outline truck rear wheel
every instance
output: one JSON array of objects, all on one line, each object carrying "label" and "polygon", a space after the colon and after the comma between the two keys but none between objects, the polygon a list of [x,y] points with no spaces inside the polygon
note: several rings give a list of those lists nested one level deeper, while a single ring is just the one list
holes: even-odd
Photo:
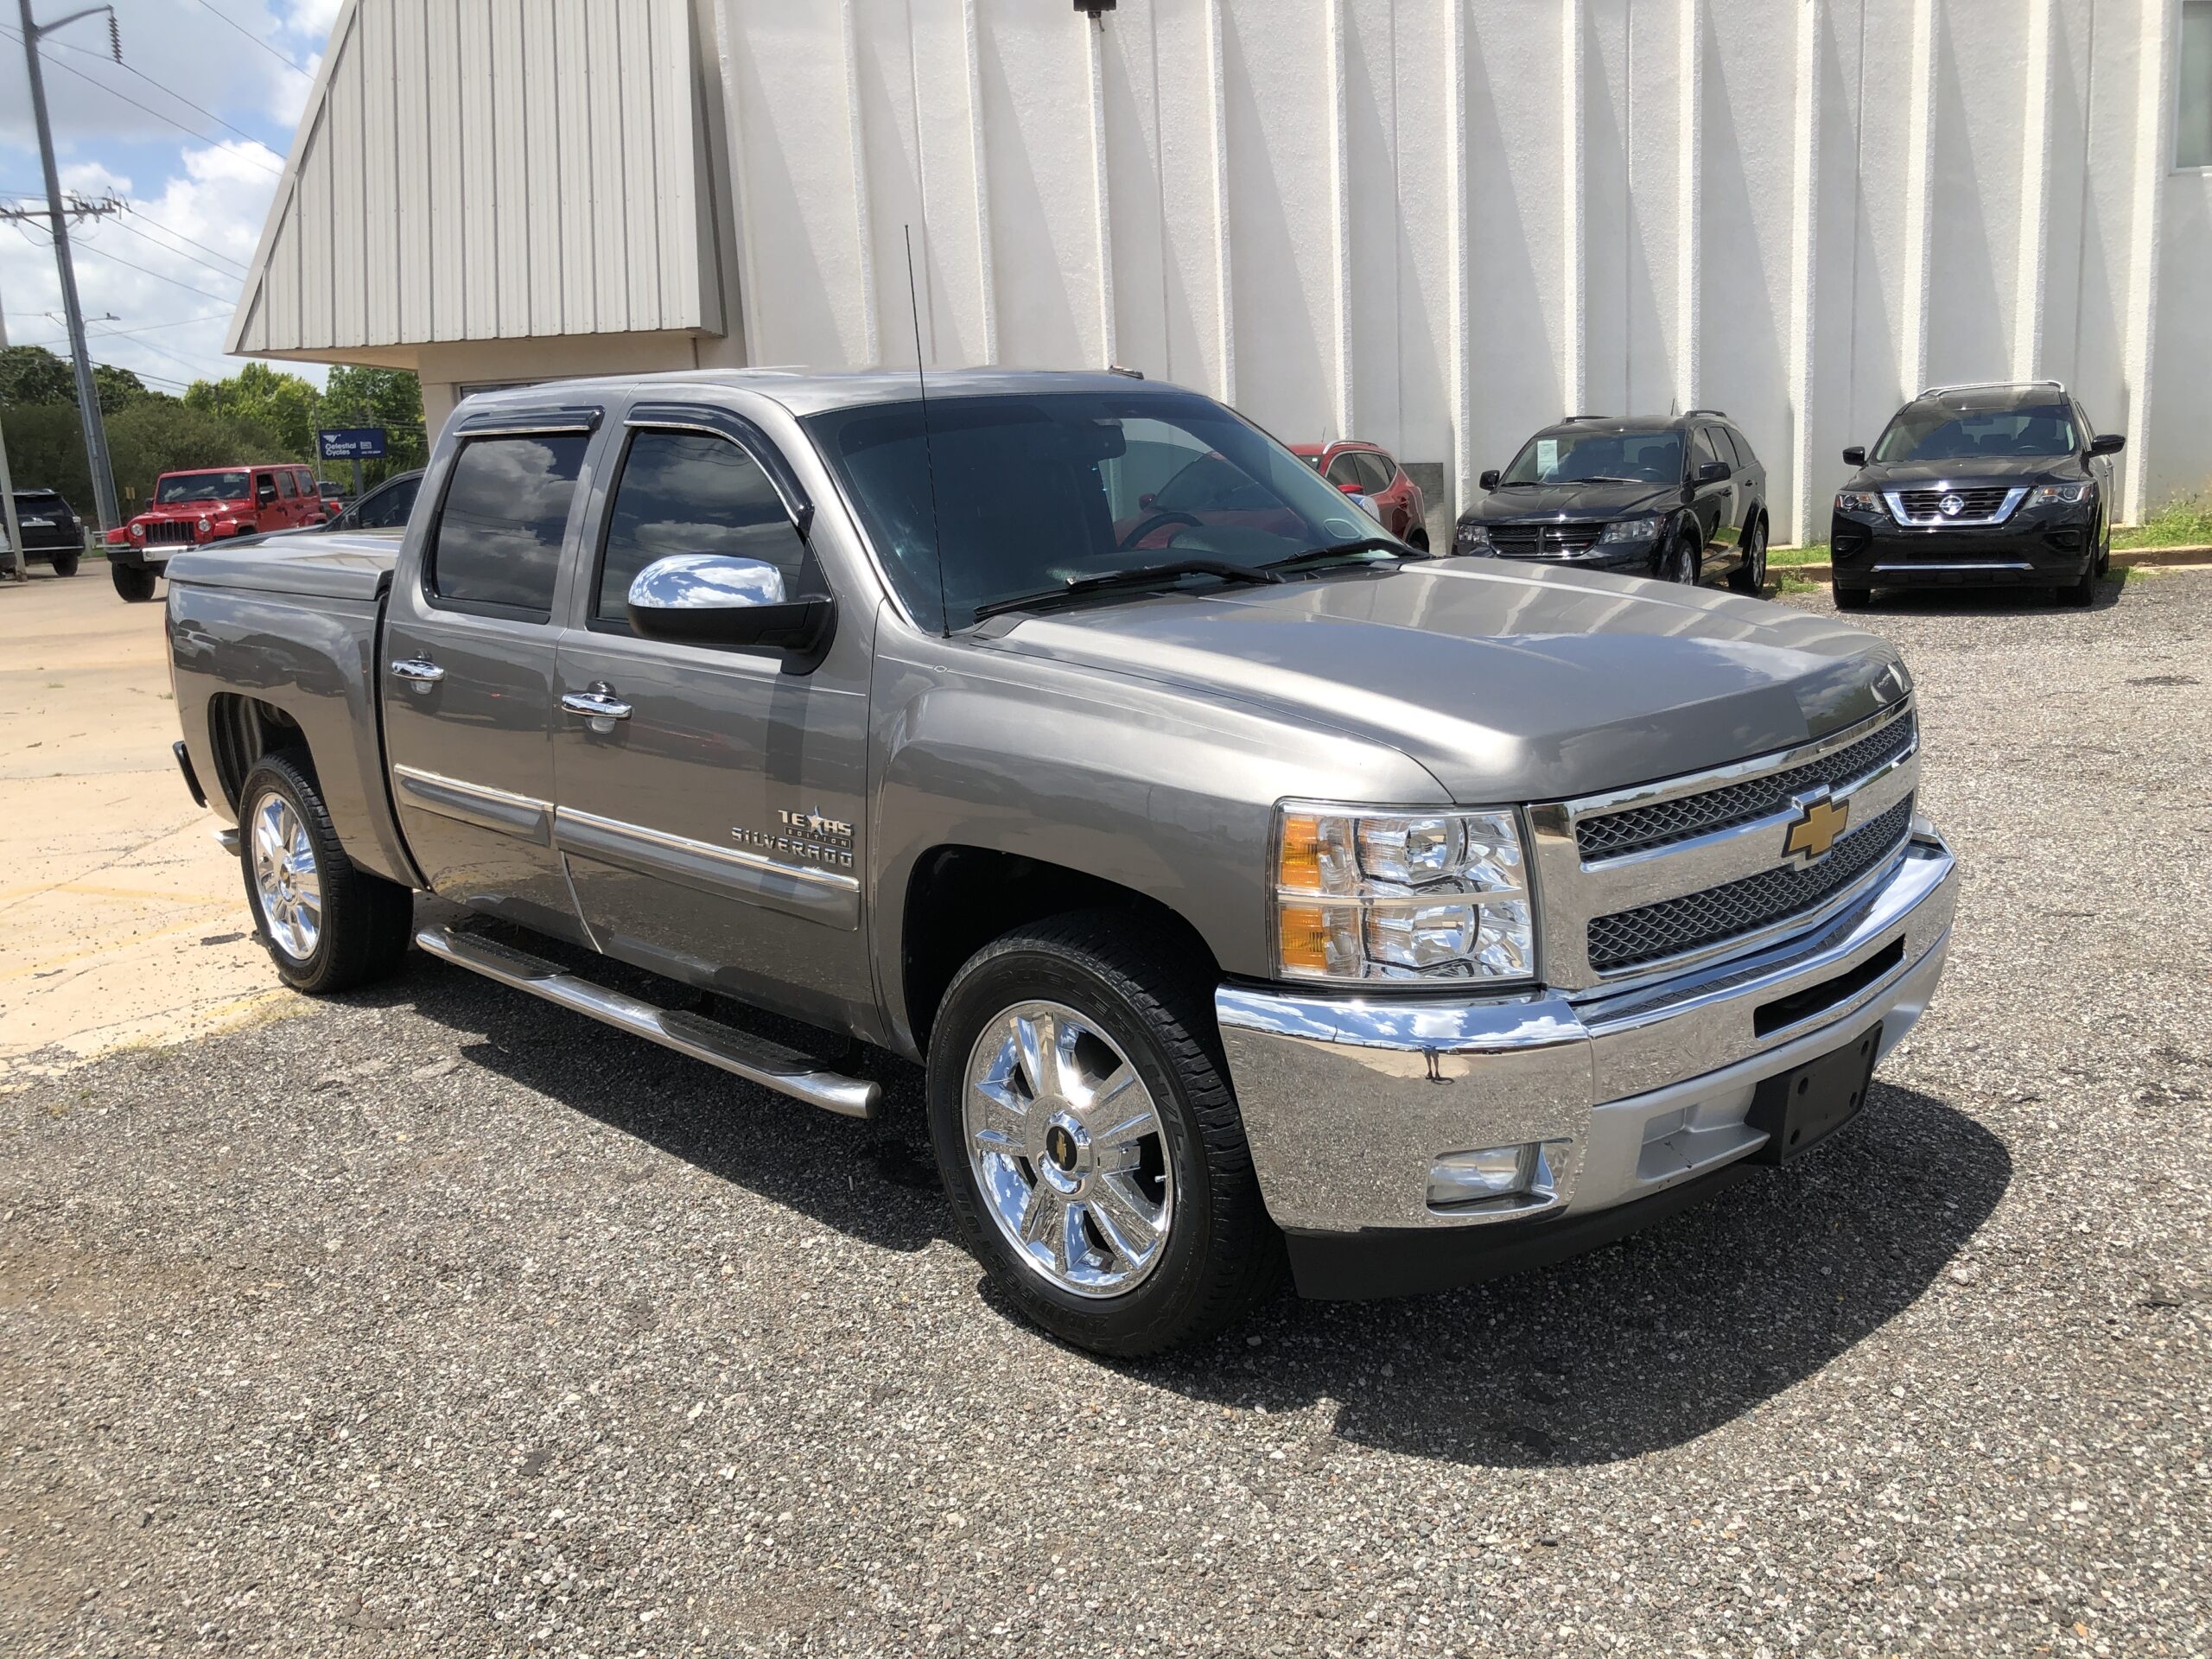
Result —
[{"label": "truck rear wheel", "polygon": [[264,757],[251,770],[240,791],[240,859],[247,895],[258,933],[285,983],[305,993],[326,995],[386,977],[399,966],[410,939],[412,895],[409,889],[353,867],[340,845],[312,779],[296,751]]},{"label": "truck rear wheel", "polygon": [[1105,1355],[1135,1357],[1202,1340],[1223,1330],[1280,1280],[1281,1241],[1266,1214],[1206,1003],[1210,988],[1120,917],[1100,912],[1067,916],[1017,930],[978,952],[956,976],[936,1019],[927,1061],[931,1137],[959,1235],[1024,1315],[1061,1339]]},{"label": "truck rear wheel", "polygon": [[143,602],[152,600],[155,594],[156,574],[150,568],[111,563],[111,575],[117,594],[127,602]]},{"label": "truck rear wheel", "polygon": [[79,571],[80,555],[73,550],[61,550],[52,554],[51,565],[54,574],[60,578],[73,576]]}]

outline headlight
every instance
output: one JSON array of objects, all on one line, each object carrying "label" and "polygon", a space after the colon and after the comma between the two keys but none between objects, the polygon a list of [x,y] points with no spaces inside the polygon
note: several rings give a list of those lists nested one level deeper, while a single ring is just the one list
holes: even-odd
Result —
[{"label": "headlight", "polygon": [[2094,481],[2085,481],[2074,484],[2046,484],[2036,487],[2031,497],[2031,505],[2037,506],[2059,504],[2074,505],[2094,498],[2095,492]]},{"label": "headlight", "polygon": [[1601,543],[1640,543],[1653,540],[1658,533],[1660,520],[1652,517],[1611,523],[1605,526],[1599,538]]},{"label": "headlight", "polygon": [[1535,976],[1534,924],[1518,813],[1511,810],[1382,814],[1348,805],[1289,801],[1278,809],[1274,863],[1276,967],[1285,978],[1333,981],[1520,981]]},{"label": "headlight", "polygon": [[213,524],[210,518],[203,517],[198,522],[199,531],[203,535],[211,532]]},{"label": "headlight", "polygon": [[1455,552],[1464,555],[1492,555],[1495,550],[1489,529],[1479,523],[1462,522],[1455,529],[1453,543]]},{"label": "headlight", "polygon": [[1844,513],[1878,514],[1882,511],[1878,496],[1872,492],[1840,492],[1835,499],[1835,511]]},{"label": "headlight", "polygon": [[129,525],[129,534],[133,537],[142,538],[146,534],[143,524],[134,522]]}]

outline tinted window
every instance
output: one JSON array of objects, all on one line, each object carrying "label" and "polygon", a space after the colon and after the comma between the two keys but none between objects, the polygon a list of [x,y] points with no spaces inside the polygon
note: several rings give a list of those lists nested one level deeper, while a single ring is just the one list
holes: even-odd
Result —
[{"label": "tinted window", "polygon": [[813,416],[806,423],[841,481],[902,601],[925,626],[936,626],[949,603],[952,626],[972,623],[977,605],[1052,592],[1074,579],[1193,557],[1251,566],[1377,532],[1376,525],[1303,462],[1222,405],[1190,393],[1147,390],[1120,393],[1059,392],[931,400],[925,429],[919,404],[871,405]]},{"label": "tinted window", "polygon": [[1363,483],[1369,493],[1379,493],[1389,489],[1395,479],[1395,465],[1386,457],[1377,453],[1362,452],[1356,458],[1361,472]]},{"label": "tinted window", "polygon": [[1325,474],[1329,482],[1339,486],[1351,485],[1359,487],[1365,486],[1359,470],[1357,456],[1351,451],[1339,454],[1330,461]]},{"label": "tinted window", "polygon": [[767,474],[746,450],[727,438],[692,433],[644,430],[632,438],[610,512],[594,614],[600,620],[626,625],[626,599],[631,582],[645,566],[661,557],[681,553],[719,554],[760,560],[783,571],[788,593],[798,594],[806,550]]},{"label": "tinted window", "polygon": [[2058,456],[2083,448],[2067,404],[2052,404],[2013,410],[1955,413],[1936,404],[1910,405],[1897,416],[1878,441],[1872,458],[1878,462],[1969,460],[1984,456]]},{"label": "tinted window", "polygon": [[281,494],[287,498],[295,498],[298,493],[296,477],[289,470],[276,474]]},{"label": "tinted window", "polygon": [[1711,462],[1725,461],[1725,457],[1717,450],[1713,429],[1699,427],[1693,429],[1691,466],[1694,468]]},{"label": "tinted window", "polygon": [[477,440],[465,446],[455,462],[442,505],[431,563],[430,590],[442,599],[550,613],[566,519],[588,439],[582,435]]},{"label": "tinted window", "polygon": [[353,527],[366,529],[404,527],[410,513],[421,482],[419,474],[393,481],[362,498],[354,509],[351,521]]},{"label": "tinted window", "polygon": [[1708,429],[1710,437],[1720,459],[1738,468],[1748,465],[1747,452],[1728,429],[1715,426]]},{"label": "tinted window", "polygon": [[1678,484],[1683,477],[1682,438],[1672,430],[1614,432],[1571,428],[1539,435],[1527,444],[1503,474],[1501,484],[1565,483],[1602,480]]},{"label": "tinted window", "polygon": [[51,515],[67,515],[69,511],[65,500],[55,493],[37,491],[16,491],[14,495],[19,514]]}]

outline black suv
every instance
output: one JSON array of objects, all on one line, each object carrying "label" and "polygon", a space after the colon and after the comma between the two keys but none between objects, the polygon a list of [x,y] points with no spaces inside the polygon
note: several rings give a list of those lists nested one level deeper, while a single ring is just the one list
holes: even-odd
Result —
[{"label": "black suv", "polygon": [[[57,575],[68,576],[77,573],[86,542],[82,521],[57,491],[29,487],[13,492],[27,563],[48,563]],[[0,521],[0,564],[4,564],[6,554],[5,524]]]},{"label": "black suv", "polygon": [[1692,584],[1725,569],[1737,591],[1756,594],[1764,583],[1769,531],[1766,473],[1744,435],[1718,410],[1696,410],[1681,417],[1637,419],[1577,416],[1535,434],[1505,469],[1480,475],[1485,495],[1459,516],[1454,536],[1454,553],[1564,563]]},{"label": "black suv", "polygon": [[1895,414],[1871,451],[1855,447],[1842,451],[1845,461],[1858,469],[1836,497],[1830,537],[1834,598],[1839,609],[1863,608],[1875,588],[1955,585],[2052,585],[2063,602],[2087,607],[2109,564],[2113,457],[2125,446],[2121,434],[2096,435],[2077,402],[2056,382],[1946,386],[1926,390]]}]

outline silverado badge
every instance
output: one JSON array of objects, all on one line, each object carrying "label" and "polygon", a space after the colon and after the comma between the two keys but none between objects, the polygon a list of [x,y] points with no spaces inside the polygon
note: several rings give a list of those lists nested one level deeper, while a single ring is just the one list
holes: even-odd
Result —
[{"label": "silverado badge", "polygon": [[1849,821],[1850,801],[1836,803],[1823,793],[1801,804],[1799,817],[1789,824],[1785,844],[1785,856],[1802,855],[1808,864],[1816,862],[1829,852]]}]

